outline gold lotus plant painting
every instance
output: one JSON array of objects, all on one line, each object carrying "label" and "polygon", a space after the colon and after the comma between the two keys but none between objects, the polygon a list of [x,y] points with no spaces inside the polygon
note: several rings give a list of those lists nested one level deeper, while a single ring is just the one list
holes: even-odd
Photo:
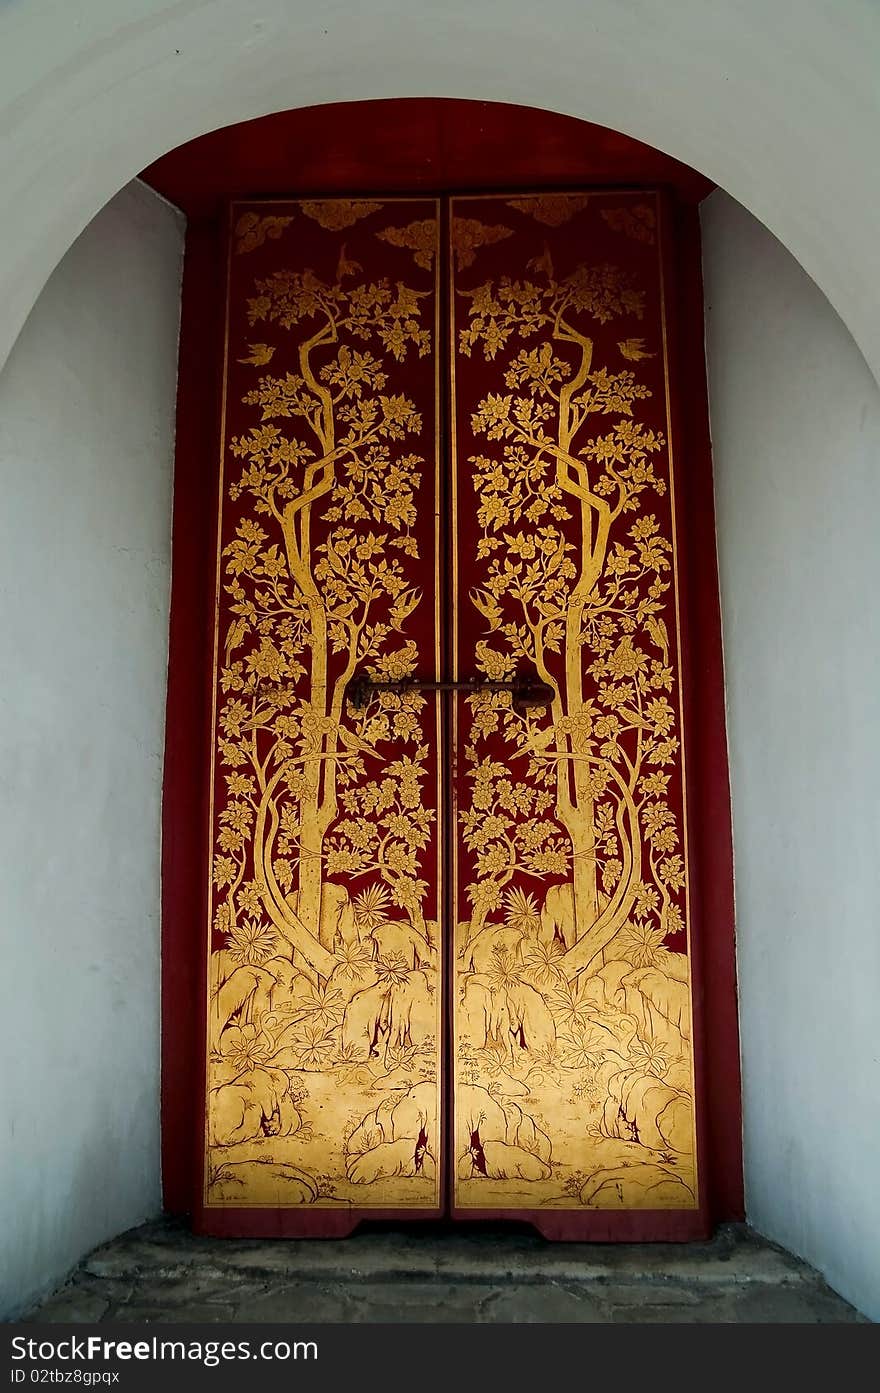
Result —
[{"label": "gold lotus plant painting", "polygon": [[218,536],[212,763],[205,1208],[413,1217],[519,1215],[538,1224],[555,1212],[698,1210],[698,1188],[675,498],[659,199],[652,191],[610,191],[418,199],[247,202],[231,208]]}]

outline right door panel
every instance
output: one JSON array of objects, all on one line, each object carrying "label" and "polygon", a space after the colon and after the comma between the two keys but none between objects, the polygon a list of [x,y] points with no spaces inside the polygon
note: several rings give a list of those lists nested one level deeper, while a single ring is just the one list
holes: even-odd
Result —
[{"label": "right door panel", "polygon": [[[540,1224],[548,1211],[697,1211],[700,1206],[697,1172],[683,733],[680,684],[674,474],[668,415],[668,374],[658,195],[617,192],[454,199],[451,208],[451,417],[454,440],[454,675],[500,682],[530,673],[553,690],[552,704],[529,708],[498,689],[457,700],[453,738],[455,838],[454,1207],[458,1215],[521,1214]],[[542,1224],[558,1233],[563,1215]]]}]

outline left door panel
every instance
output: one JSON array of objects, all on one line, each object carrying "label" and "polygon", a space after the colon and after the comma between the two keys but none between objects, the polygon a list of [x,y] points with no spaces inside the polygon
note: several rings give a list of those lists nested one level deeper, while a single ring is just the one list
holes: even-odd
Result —
[{"label": "left door panel", "polygon": [[381,690],[356,707],[345,696],[355,673],[383,680],[439,674],[437,355],[438,204],[432,200],[235,203],[230,215],[213,681],[205,1162],[202,1226],[229,1232],[230,1210],[289,1210],[278,1231],[335,1232],[364,1214],[433,1216],[441,1207],[440,1133],[442,957],[438,924],[441,892],[439,706],[437,696]]}]

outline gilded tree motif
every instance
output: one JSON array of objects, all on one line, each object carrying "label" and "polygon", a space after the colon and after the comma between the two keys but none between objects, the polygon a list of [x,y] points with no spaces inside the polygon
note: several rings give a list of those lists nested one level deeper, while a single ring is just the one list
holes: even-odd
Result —
[{"label": "gilded tree motif", "polygon": [[[420,498],[434,499],[433,428],[405,386],[412,380],[433,407],[433,287],[368,273],[335,233],[380,211],[380,204],[309,203],[299,209],[324,232],[309,234],[323,270],[310,270],[293,240],[261,262],[262,271],[235,281],[241,338],[230,345],[236,362],[252,373],[248,388],[231,401],[225,486],[218,683],[214,899],[212,1120],[214,1148],[226,1148],[213,1184],[220,1203],[272,1181],[294,1203],[332,1201],[341,1185],[363,1180],[369,1162],[346,1174],[346,1136],[375,1090],[397,1073],[425,1081],[435,1100],[423,1119],[428,1141],[393,1173],[428,1178],[436,1142],[436,916],[427,922],[424,906],[434,883],[436,733],[426,699],[419,692],[382,693],[356,709],[346,696],[355,671],[398,680],[434,658],[434,612],[419,628],[419,606],[433,594],[433,527],[419,521]],[[241,215],[236,236],[275,240],[296,215]],[[321,1104],[338,1134],[314,1137],[310,1094],[337,1095]],[[295,1163],[293,1178],[265,1170],[267,1137],[273,1165]],[[321,1186],[311,1165],[331,1152],[336,1158]],[[375,246],[382,222],[359,236],[362,258]]]},{"label": "gilded tree motif", "polygon": [[[232,219],[222,495],[219,532],[212,819],[207,1204],[438,1210],[440,1166],[448,1163],[462,1208],[692,1208],[697,1204],[681,709],[671,460],[656,207],[653,195],[540,193],[519,198],[451,199],[446,247],[433,200],[281,202],[240,207]],[[457,672],[495,685],[458,698],[450,743],[455,809],[441,808],[441,704],[407,680],[440,676],[441,629],[454,616]],[[443,927],[454,932],[454,1156],[440,1157]],[[451,361],[437,366],[437,275],[451,265]],[[437,427],[454,433],[457,480],[442,508]],[[533,675],[550,699],[531,707],[498,685]],[[449,528],[453,584],[440,587],[441,528]],[[441,875],[444,845],[453,841],[456,884]]]},{"label": "gilded tree motif", "polygon": [[[417,853],[427,844],[427,816],[419,810],[422,749],[418,694],[390,698],[385,709],[369,709],[344,720],[345,690],[358,664],[395,677],[411,671],[416,655],[412,641],[388,649],[388,635],[401,633],[421,594],[405,573],[404,558],[419,559],[414,537],[415,496],[426,461],[407,444],[421,433],[422,419],[406,395],[389,392],[385,358],[403,362],[408,352],[428,353],[431,331],[421,326],[418,294],[358,278],[356,264],[342,260],[335,284],[324,284],[308,273],[279,271],[258,283],[249,303],[248,324],[304,331],[297,348],[299,372],[262,376],[244,399],[259,418],[248,433],[232,437],[229,450],[242,467],[230,486],[230,498],[250,495],[253,517],[244,517],[223,554],[233,620],[225,636],[220,750],[229,778],[236,799],[226,808],[214,881],[223,889],[230,931],[241,911],[259,905],[279,935],[321,976],[332,972],[332,904],[324,903],[324,878],[340,872],[377,873],[421,928]],[[389,739],[414,746],[412,754],[383,769],[380,782],[362,781],[375,744]],[[254,881],[245,883],[244,849],[253,823]],[[310,537],[316,511],[331,528],[314,552]],[[359,817],[340,818],[339,813],[379,815],[368,841]],[[332,679],[329,672],[332,653],[345,655]],[[350,348],[346,336],[365,346]]]},{"label": "gilded tree motif", "polygon": [[[487,909],[500,905],[503,888],[518,870],[538,875],[570,872],[574,893],[574,923],[563,927],[568,949],[587,937],[577,956],[584,967],[614,937],[633,908],[642,870],[642,826],[636,801],[644,792],[658,800],[650,813],[651,843],[671,852],[677,841],[656,774],[639,783],[648,766],[671,762],[676,750],[668,652],[658,618],[668,583],[670,542],[659,533],[655,517],[642,509],[642,495],[667,488],[653,465],[665,437],[634,419],[635,404],[650,394],[630,370],[594,365],[594,340],[574,323],[577,314],[604,324],[620,316],[642,318],[642,296],[624,275],[611,266],[579,267],[559,283],[545,251],[533,281],[489,283],[469,292],[469,324],[459,332],[460,353],[482,352],[490,362],[507,349],[503,391],[486,394],[472,415],[472,430],[486,439],[489,452],[472,457],[481,536],[482,584],[471,593],[491,635],[477,646],[478,665],[488,678],[510,676],[520,664],[532,665],[554,692],[550,724],[537,716],[501,710],[504,699],[479,700],[474,729],[484,733],[502,722],[509,742],[529,755],[528,778],[513,791],[507,769],[474,757],[474,805],[465,818],[466,835],[480,843],[479,876],[471,888],[477,929]],[[655,877],[663,896],[661,927],[675,911],[667,887],[681,877],[675,863],[665,862]],[[586,433],[594,417],[606,418],[610,429],[600,435]],[[635,739],[631,757],[623,752],[627,736]]]},{"label": "gilded tree motif", "polygon": [[[668,631],[675,609],[665,406],[654,403],[659,326],[648,302],[636,260],[590,259],[599,217],[614,231],[653,228],[654,209],[598,208],[577,196],[566,214],[562,195],[508,205],[538,222],[561,228],[577,215],[582,233],[558,233],[559,255],[546,243],[488,279],[458,277],[454,284],[457,430],[478,448],[461,460],[463,506],[477,509],[473,552],[458,561],[471,603],[461,619],[459,661],[495,682],[533,671],[553,694],[548,707],[521,709],[502,691],[468,697],[459,821],[468,872],[463,883],[468,918],[458,925],[460,1077],[475,1085],[545,1106],[563,1090],[577,1087],[600,1137],[638,1144],[646,1196],[660,1185],[673,1207],[694,1204],[688,961],[679,950],[685,927],[685,867],[682,849],[677,657]],[[599,1206],[614,1202],[606,1188],[595,1186],[576,1105],[570,1123],[560,1115],[545,1127],[554,1151],[547,1163],[562,1176],[577,1153],[585,1167],[568,1175],[568,1195]],[[475,1179],[466,1126],[459,1120],[460,1179]],[[630,1204],[647,1203],[633,1175],[624,1187]],[[559,1202],[558,1191],[547,1191],[541,1202]]]}]

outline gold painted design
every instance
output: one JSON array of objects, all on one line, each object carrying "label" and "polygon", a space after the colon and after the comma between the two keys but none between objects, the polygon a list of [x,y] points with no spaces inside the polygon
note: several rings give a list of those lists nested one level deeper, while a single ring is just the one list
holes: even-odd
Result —
[{"label": "gold painted design", "polygon": [[589,195],[571,194],[546,194],[531,197],[508,200],[508,206],[531,216],[537,221],[551,227],[556,228],[569,221],[578,212],[586,208],[589,201]]},{"label": "gold painted design", "polygon": [[[512,230],[499,225],[487,226],[477,220],[454,218],[451,227],[451,241],[459,270],[466,268],[474,263],[477,251],[483,246],[491,245],[512,236]],[[391,227],[376,234],[379,238],[395,246],[412,250],[416,265],[430,270],[438,245],[438,225],[431,220],[418,220],[405,227]]]},{"label": "gold painted design", "polygon": [[651,245],[655,242],[656,217],[653,208],[647,205],[641,204],[632,208],[622,207],[601,209],[601,215],[605,222],[614,230],[620,232],[633,239]]},{"label": "gold painted design", "polygon": [[631,337],[617,342],[617,346],[622,356],[629,361],[636,362],[655,357],[656,353],[646,351],[644,337]]},{"label": "gold painted design", "polygon": [[299,206],[304,214],[315,221],[325,230],[338,231],[353,226],[356,222],[381,209],[382,205],[376,202],[332,199],[319,201],[302,201]]},{"label": "gold painted design", "polygon": [[[455,1054],[456,1203],[463,1208],[695,1208],[697,1203],[689,962],[664,944],[686,928],[687,900],[680,814],[667,798],[671,774],[682,767],[677,662],[661,612],[673,600],[674,539],[650,505],[669,489],[671,462],[666,437],[639,420],[639,408],[652,393],[636,373],[596,361],[594,325],[643,318],[644,290],[615,266],[582,264],[560,279],[547,248],[529,263],[528,280],[500,277],[473,288],[453,286],[453,337],[459,354],[498,365],[491,391],[470,403],[455,386],[452,410],[470,413],[472,433],[486,440],[459,485],[459,508],[476,507],[480,538],[465,566],[470,599],[483,627],[474,654],[478,671],[497,681],[527,665],[554,691],[549,708],[515,711],[507,693],[471,695],[459,738],[466,767],[458,815],[461,838],[474,859],[477,874],[464,889],[471,916],[456,926],[457,996]],[[627,359],[644,358],[641,339],[626,338]]]},{"label": "gold painted design", "polygon": [[256,367],[266,366],[271,361],[275,351],[275,347],[264,343],[248,343],[248,355],[236,359],[239,363]]},{"label": "gold painted design", "polygon": [[425,269],[431,269],[438,246],[439,228],[436,220],[416,220],[405,227],[390,227],[375,234],[381,239],[395,246],[413,251],[415,264]]},{"label": "gold painted design", "polygon": [[499,225],[488,226],[475,219],[470,219],[453,216],[451,220],[451,243],[455,256],[457,268],[461,270],[468,268],[475,262],[477,252],[481,247],[493,245],[512,236],[512,229]]},{"label": "gold painted design", "polygon": [[[434,661],[434,615],[414,631],[436,557],[420,554],[415,528],[420,509],[433,508],[434,446],[419,411],[395,378],[396,366],[433,354],[434,325],[424,321],[427,293],[366,275],[341,248],[335,280],[323,280],[287,254],[281,268],[254,280],[246,321],[266,336],[242,361],[260,369],[278,351],[297,371],[261,373],[242,399],[249,427],[228,439],[221,500],[238,521],[219,558],[228,624],[219,632],[213,805],[220,808],[212,860],[214,942],[210,978],[206,1204],[223,1206],[436,1207],[439,1199],[439,1010],[437,924],[425,915],[428,890],[439,869],[429,858],[438,806],[426,765],[437,734],[437,709],[418,692],[383,693],[355,711],[344,698],[355,668],[379,678],[401,678]],[[290,221],[264,218],[246,230]],[[322,225],[331,229],[346,221],[328,215]]]},{"label": "gold painted design", "polygon": [[260,216],[252,211],[241,215],[235,226],[235,250],[237,254],[248,253],[263,245],[267,239],[278,240],[285,229],[294,219],[289,216]]},{"label": "gold painted design", "polygon": [[[688,926],[683,815],[668,786],[683,769],[677,637],[665,627],[674,605],[675,539],[661,501],[674,480],[666,435],[640,418],[659,376],[651,339],[633,332],[646,318],[646,285],[612,264],[582,264],[560,276],[548,245],[508,277],[453,288],[453,406],[467,411],[481,446],[451,485],[454,555],[475,511],[480,536],[467,559],[467,591],[451,603],[472,607],[482,632],[463,662],[494,680],[531,665],[555,692],[547,710],[515,711],[503,693],[457,702],[455,746],[467,767],[455,833],[475,861],[464,920],[455,926],[453,1177],[460,1208],[692,1209],[697,1205],[689,961],[666,942]],[[436,1209],[440,1192],[440,925],[427,905],[444,894],[436,850],[438,803],[430,769],[439,747],[439,706],[416,691],[375,696],[363,712],[346,705],[343,691],[356,668],[396,680],[436,664],[441,621],[436,558],[420,554],[415,522],[438,504],[436,464],[405,374],[436,348],[423,289],[371,277],[335,235],[386,204],[299,204],[333,242],[326,278],[299,266],[285,245],[282,269],[256,276],[226,357],[246,367],[245,419],[227,441],[221,499],[237,521],[220,554],[224,625],[218,634],[212,930],[209,1032],[207,1205]],[[459,278],[481,247],[508,241],[514,229],[453,216],[449,251]],[[407,250],[420,270],[435,270],[439,221],[423,218],[374,233],[381,242]],[[588,196],[544,195],[512,202],[550,228],[593,209]],[[292,218],[252,214],[235,222],[231,250],[249,250],[278,239]],[[482,387],[473,403],[456,397],[454,354],[479,361]],[[433,614],[425,598],[433,568]]]}]

